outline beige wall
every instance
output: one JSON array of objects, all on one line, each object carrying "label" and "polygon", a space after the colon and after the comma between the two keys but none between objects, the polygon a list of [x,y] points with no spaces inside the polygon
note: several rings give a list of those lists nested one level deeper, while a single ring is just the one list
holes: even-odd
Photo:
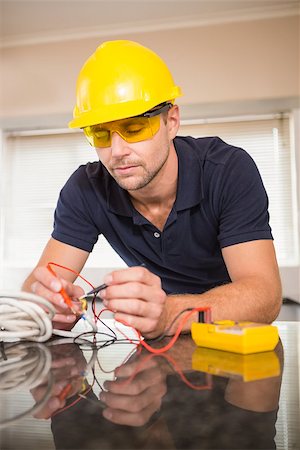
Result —
[{"label": "beige wall", "polygon": [[[299,16],[235,23],[231,23],[193,28],[121,35],[116,37],[136,40],[158,52],[165,60],[173,73],[176,83],[181,86],[185,94],[179,103],[186,104],[282,98],[299,96]],[[2,68],[0,117],[4,118],[67,113],[71,115],[75,97],[75,83],[78,72],[82,64],[101,42],[112,37],[99,37],[57,43],[39,44],[2,49]]]}]

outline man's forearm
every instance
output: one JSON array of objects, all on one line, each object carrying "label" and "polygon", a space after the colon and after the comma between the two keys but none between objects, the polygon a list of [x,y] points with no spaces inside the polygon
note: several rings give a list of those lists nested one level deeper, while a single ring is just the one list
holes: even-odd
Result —
[{"label": "man's forearm", "polygon": [[[281,305],[281,289],[280,282],[273,284],[267,282],[265,278],[250,277],[214,288],[202,294],[187,294],[169,295],[167,299],[165,313],[165,328],[167,329],[177,315],[182,311],[187,308],[206,306],[211,307],[211,315],[213,321],[225,319],[230,319],[236,321],[251,321],[265,323],[271,323],[278,315]],[[198,320],[198,313],[195,313],[184,325],[183,331],[190,330],[191,323]],[[182,318],[184,313],[176,322],[172,328],[172,335],[176,330],[179,322]]]}]

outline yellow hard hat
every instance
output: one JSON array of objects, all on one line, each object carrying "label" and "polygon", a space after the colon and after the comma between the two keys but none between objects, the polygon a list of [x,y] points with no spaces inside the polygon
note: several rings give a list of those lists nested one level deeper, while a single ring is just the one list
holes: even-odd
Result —
[{"label": "yellow hard hat", "polygon": [[135,42],[126,40],[104,41],[86,62],[80,72],[77,83],[77,101],[73,113],[73,119],[69,124],[70,128],[84,127],[131,117],[141,114],[166,101],[173,101],[176,97],[181,96],[181,89],[175,85],[171,73],[162,59],[151,50]]}]

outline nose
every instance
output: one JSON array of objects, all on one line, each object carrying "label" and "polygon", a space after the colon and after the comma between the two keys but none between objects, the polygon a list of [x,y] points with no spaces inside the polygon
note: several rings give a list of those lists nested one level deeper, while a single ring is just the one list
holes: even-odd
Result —
[{"label": "nose", "polygon": [[122,157],[130,153],[130,150],[127,143],[118,133],[119,132],[113,132],[111,138],[111,148],[112,156],[118,158],[118,157]]}]

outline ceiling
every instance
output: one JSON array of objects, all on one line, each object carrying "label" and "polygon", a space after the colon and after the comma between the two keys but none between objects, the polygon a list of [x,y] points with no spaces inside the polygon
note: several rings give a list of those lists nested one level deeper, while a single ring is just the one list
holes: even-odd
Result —
[{"label": "ceiling", "polygon": [[253,19],[263,17],[276,17],[300,13],[300,0],[156,0],[18,0],[0,0],[0,13],[1,20],[0,43],[3,47],[42,42],[48,42],[74,38],[101,35],[111,35],[129,32],[148,31],[230,21]]}]

